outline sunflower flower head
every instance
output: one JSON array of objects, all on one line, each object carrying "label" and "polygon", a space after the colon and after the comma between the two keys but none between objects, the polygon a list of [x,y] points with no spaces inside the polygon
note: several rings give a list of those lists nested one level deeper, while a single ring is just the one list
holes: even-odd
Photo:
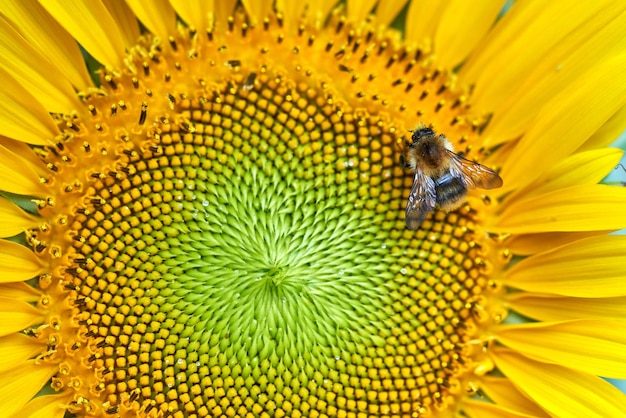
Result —
[{"label": "sunflower flower head", "polygon": [[[96,1],[28,1],[0,6],[0,72],[7,81],[0,89],[0,179],[0,273],[2,378],[5,397],[0,403],[7,416],[184,417],[387,417],[621,416],[626,404],[623,394],[599,377],[626,378],[625,290],[620,284],[626,240],[609,232],[624,228],[625,189],[598,183],[619,162],[621,151],[605,147],[624,129],[626,6],[611,3],[519,2],[499,19],[503,2],[489,1],[479,8],[466,0],[432,5],[416,2],[268,2]],[[432,210],[416,231],[406,228],[405,207],[417,174],[402,164],[413,129],[422,124],[446,136],[458,154],[501,173],[502,189],[472,190],[458,210]],[[79,44],[97,64],[97,83],[89,78]],[[390,26],[402,9],[403,33]],[[521,324],[508,320],[512,312],[529,320]]]}]

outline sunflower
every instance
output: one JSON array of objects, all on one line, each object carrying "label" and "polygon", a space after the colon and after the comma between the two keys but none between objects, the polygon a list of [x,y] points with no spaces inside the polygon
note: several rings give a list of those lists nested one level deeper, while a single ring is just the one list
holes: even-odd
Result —
[{"label": "sunflower", "polygon": [[[1,415],[20,417],[301,417],[624,417],[626,397],[603,378],[626,379],[626,288],[623,283],[626,237],[610,233],[626,227],[626,189],[599,183],[618,163],[623,152],[607,147],[626,127],[626,3],[610,1],[517,1],[504,13],[501,2],[316,1],[64,1],[9,0],[0,5],[0,190]],[[405,207],[415,174],[401,165],[410,131],[421,123],[446,136],[460,154],[500,173],[503,188],[470,191],[463,206],[453,211],[432,210],[416,231],[406,228]]]}]

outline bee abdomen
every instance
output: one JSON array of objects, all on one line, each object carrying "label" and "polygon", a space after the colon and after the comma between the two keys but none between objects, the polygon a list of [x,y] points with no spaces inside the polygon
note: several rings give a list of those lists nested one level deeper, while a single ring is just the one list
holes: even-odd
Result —
[{"label": "bee abdomen", "polygon": [[452,210],[460,206],[464,201],[467,194],[467,187],[461,178],[446,175],[436,180],[436,203],[439,208],[445,210]]}]

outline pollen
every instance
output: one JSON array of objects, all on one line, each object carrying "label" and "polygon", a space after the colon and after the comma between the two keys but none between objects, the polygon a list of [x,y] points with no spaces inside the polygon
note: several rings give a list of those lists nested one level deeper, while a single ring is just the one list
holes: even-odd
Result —
[{"label": "pollen", "polygon": [[56,146],[38,150],[49,171],[46,183],[55,199],[40,203],[40,213],[49,226],[29,233],[49,271],[40,283],[58,327],[42,327],[38,335],[53,347],[38,359],[60,365],[52,389],[71,393],[70,412],[98,416],[410,416],[431,417],[465,392],[474,359],[465,347],[477,331],[467,321],[484,322],[478,295],[486,292],[485,265],[472,209],[430,215],[418,231],[407,231],[403,213],[413,176],[399,164],[408,131],[422,121],[459,144],[484,121],[470,115],[454,79],[431,65],[426,50],[395,45],[392,34],[379,34],[371,24],[356,27],[335,16],[324,31],[303,25],[296,36],[286,36],[280,19],[269,19],[255,27],[236,15],[225,32],[214,30],[204,33],[182,29],[163,43],[146,35],[129,52],[127,68],[102,72],[100,89],[83,93],[85,112],[57,117],[65,139]]}]

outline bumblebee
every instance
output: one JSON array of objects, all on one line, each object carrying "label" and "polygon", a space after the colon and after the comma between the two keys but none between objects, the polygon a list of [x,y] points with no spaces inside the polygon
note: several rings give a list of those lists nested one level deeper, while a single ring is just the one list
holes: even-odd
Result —
[{"label": "bumblebee", "polygon": [[438,135],[431,129],[421,124],[412,133],[412,141],[407,144],[408,150],[402,161],[405,167],[413,169],[415,174],[406,209],[406,223],[408,228],[412,230],[418,229],[428,213],[436,208],[447,211],[454,210],[464,203],[469,189],[479,188],[484,189],[492,189],[501,187],[503,182],[500,176],[492,170],[482,165],[464,158],[455,152],[449,140],[442,134]]}]

